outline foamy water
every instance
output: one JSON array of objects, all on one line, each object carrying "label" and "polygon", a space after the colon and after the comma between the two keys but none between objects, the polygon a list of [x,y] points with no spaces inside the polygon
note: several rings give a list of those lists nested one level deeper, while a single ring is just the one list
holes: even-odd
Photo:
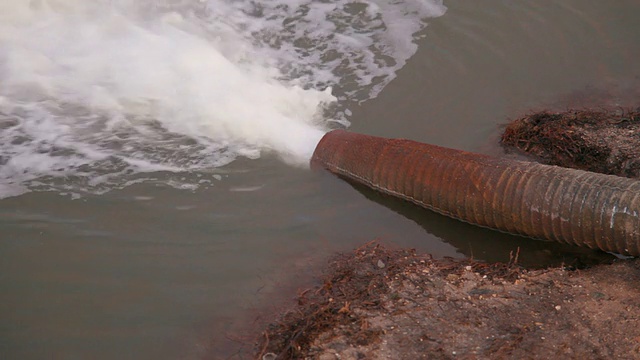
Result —
[{"label": "foamy water", "polygon": [[[352,1],[322,2],[299,0],[284,0],[261,3],[227,0],[193,1],[157,1],[9,0],[0,2],[0,198],[34,190],[52,190],[67,193],[99,193],[138,182],[152,180],[190,188],[209,183],[210,173],[240,157],[257,158],[265,152],[275,153],[289,164],[306,166],[318,140],[334,123],[348,125],[348,105],[375,97],[416,50],[414,35],[425,26],[427,18],[444,14],[445,9],[438,0],[407,1],[396,5],[393,1]],[[184,172],[198,172],[200,180],[194,185],[183,179]]]}]

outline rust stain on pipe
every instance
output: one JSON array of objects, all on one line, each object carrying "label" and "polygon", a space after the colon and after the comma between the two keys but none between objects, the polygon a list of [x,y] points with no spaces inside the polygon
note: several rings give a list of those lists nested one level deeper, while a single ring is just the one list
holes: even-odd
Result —
[{"label": "rust stain on pipe", "polygon": [[379,191],[404,199],[444,215],[477,225],[523,236],[546,239],[628,255],[640,256],[640,181],[631,179],[529,162],[498,158],[401,139],[389,139],[336,130],[326,134],[316,148],[311,161],[312,167],[322,167],[342,177],[368,186]]}]

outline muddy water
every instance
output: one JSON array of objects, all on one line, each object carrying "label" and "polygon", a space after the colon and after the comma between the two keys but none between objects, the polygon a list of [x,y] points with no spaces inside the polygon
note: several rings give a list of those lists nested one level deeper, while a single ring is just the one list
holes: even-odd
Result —
[{"label": "muddy water", "polygon": [[[194,189],[168,186],[165,178],[176,175],[156,171],[153,179],[101,194],[85,194],[76,199],[56,191],[34,191],[0,200],[0,357],[4,359],[158,359],[226,357],[243,347],[239,329],[246,330],[266,301],[293,295],[293,288],[335,251],[352,249],[374,238],[442,256],[470,256],[490,260],[507,260],[509,252],[521,247],[520,258],[531,263],[572,261],[576,253],[570,248],[530,241],[468,226],[353,187],[328,175],[285,165],[273,154],[255,160],[239,159],[219,169],[211,186]],[[374,100],[349,103],[351,130],[390,137],[404,137],[445,146],[497,154],[495,142],[500,124],[530,109],[561,107],[587,102],[595,94],[609,105],[628,106],[634,101],[627,96],[638,85],[640,73],[640,22],[640,4],[636,1],[496,1],[446,1],[447,13],[429,21],[416,53]],[[185,182],[195,183],[208,173],[198,171],[183,174]]]}]

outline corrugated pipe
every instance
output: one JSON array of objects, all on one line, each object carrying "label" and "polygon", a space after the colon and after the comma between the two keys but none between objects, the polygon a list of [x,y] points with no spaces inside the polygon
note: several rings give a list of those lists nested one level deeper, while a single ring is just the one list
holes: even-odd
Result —
[{"label": "corrugated pipe", "polygon": [[323,167],[344,178],[409,201],[444,215],[473,224],[523,236],[557,241],[627,255],[640,256],[640,181],[631,179],[529,162],[498,158],[401,139],[389,139],[335,130],[326,134],[318,144],[311,160],[312,167]]}]

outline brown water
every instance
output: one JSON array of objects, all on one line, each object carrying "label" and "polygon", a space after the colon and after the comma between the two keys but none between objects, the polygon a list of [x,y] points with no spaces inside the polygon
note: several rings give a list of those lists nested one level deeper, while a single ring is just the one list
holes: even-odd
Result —
[{"label": "brown water", "polygon": [[[576,256],[572,248],[522,239],[462,224],[353,187],[327,174],[292,168],[269,156],[256,160],[238,160],[223,168],[226,175],[212,187],[190,191],[148,182],[74,200],[53,192],[32,192],[0,201],[0,359],[128,359],[225,358],[242,346],[237,330],[250,328],[258,310],[270,307],[267,303],[292,297],[294,288],[336,251],[349,250],[373,239],[430,252],[437,256],[468,256],[488,260],[507,260],[510,252],[521,246],[520,258],[527,263],[573,261]],[[403,137],[439,145],[494,154],[501,153],[496,144],[500,124],[532,109],[565,107],[583,103],[597,95],[604,103],[622,106],[638,105],[627,94],[637,91],[640,78],[640,2],[632,0],[609,2],[591,0],[541,1],[450,1],[446,15],[430,20],[416,54],[377,98],[350,107],[353,131],[389,137]]]}]

